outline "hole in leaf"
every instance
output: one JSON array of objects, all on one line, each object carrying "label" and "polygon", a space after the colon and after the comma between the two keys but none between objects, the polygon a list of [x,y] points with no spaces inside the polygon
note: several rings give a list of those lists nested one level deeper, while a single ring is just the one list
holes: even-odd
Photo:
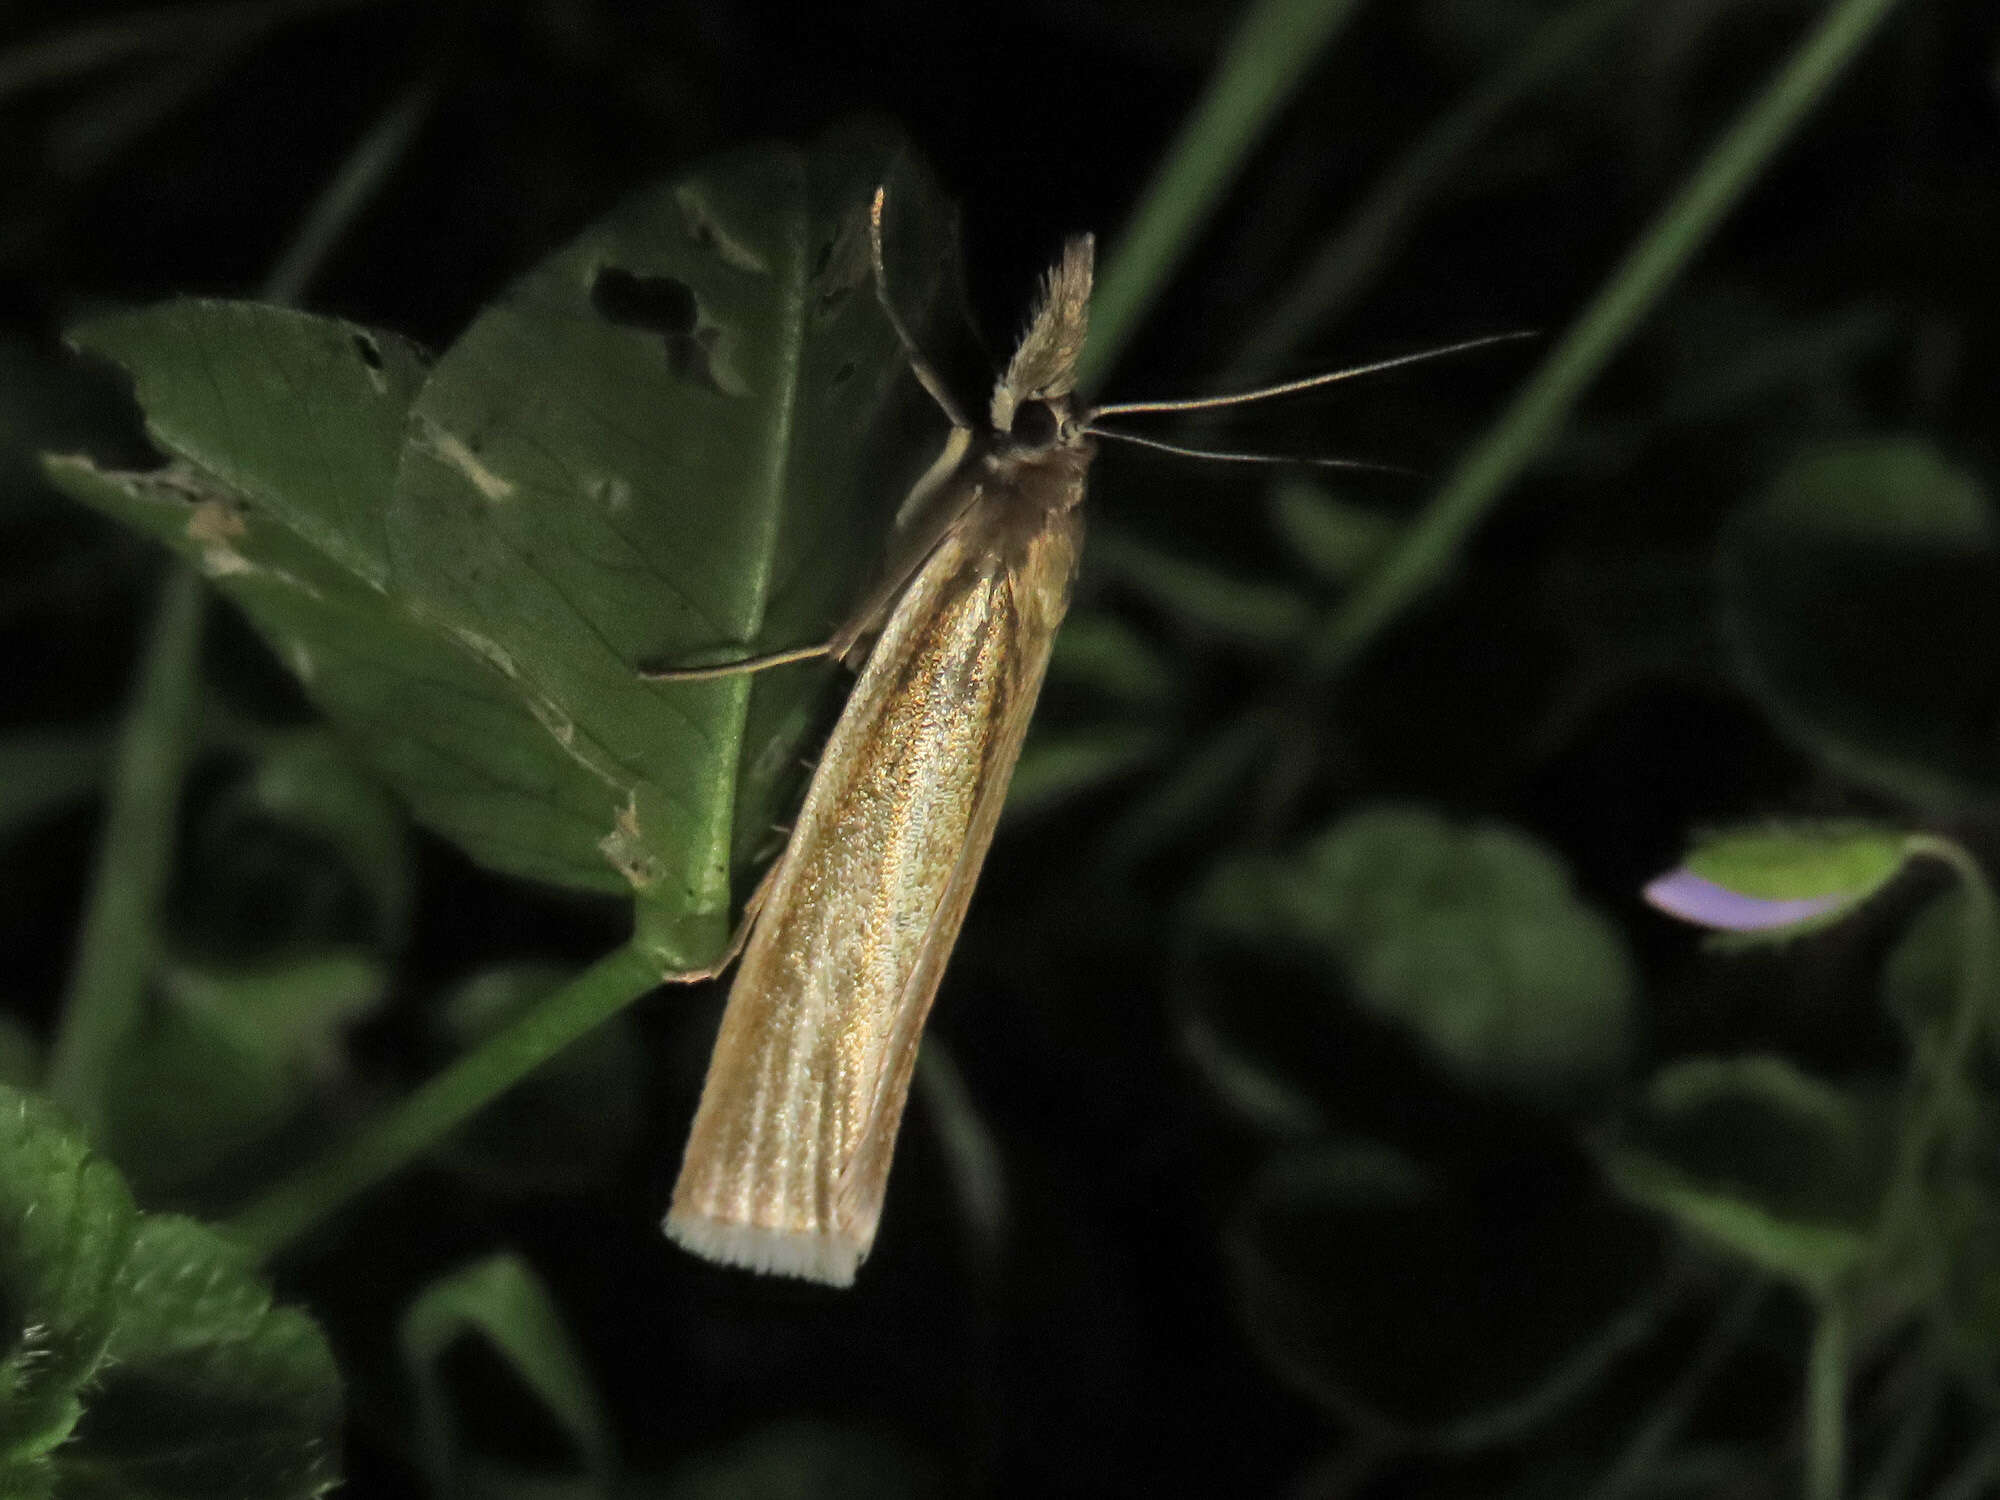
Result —
[{"label": "hole in leaf", "polygon": [[613,324],[659,334],[663,341],[668,366],[673,373],[723,394],[741,395],[740,381],[725,381],[718,372],[716,357],[722,341],[721,329],[703,321],[696,293],[684,282],[671,276],[643,276],[615,267],[600,268],[591,282],[590,301],[597,313]]},{"label": "hole in leaf", "polygon": [[360,360],[370,371],[379,371],[383,368],[384,360],[379,344],[370,334],[358,331],[352,335],[353,345]]},{"label": "hole in leaf", "polygon": [[609,321],[622,326],[638,328],[673,337],[689,337],[695,332],[699,315],[698,304],[692,289],[677,278],[662,276],[643,277],[615,267],[601,269],[593,279],[590,295],[593,308]]}]

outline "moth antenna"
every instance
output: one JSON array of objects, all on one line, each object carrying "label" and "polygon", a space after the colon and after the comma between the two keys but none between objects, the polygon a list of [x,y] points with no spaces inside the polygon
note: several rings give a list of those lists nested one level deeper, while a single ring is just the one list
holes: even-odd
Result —
[{"label": "moth antenna", "polygon": [[887,186],[878,185],[873,196],[869,218],[869,239],[872,274],[878,301],[896,334],[906,360],[920,383],[942,410],[954,427],[971,430],[971,423],[906,325],[889,295],[884,248],[883,218]]},{"label": "moth antenna", "polygon": [[1082,430],[1089,435],[1188,457],[1217,461],[1279,465],[1295,465],[1396,474],[1407,477],[1422,477],[1421,472],[1401,466],[1371,461],[1321,457],[1295,457],[1284,455],[1194,448],[1123,432],[1098,428],[1093,425]]},{"label": "moth antenna", "polygon": [[1115,403],[1097,407],[1091,414],[1091,420],[1108,415],[1202,411],[1278,398],[1346,380],[1499,344],[1538,336],[1533,330],[1518,330],[1500,334],[1489,335],[1235,394],[1211,397]]}]

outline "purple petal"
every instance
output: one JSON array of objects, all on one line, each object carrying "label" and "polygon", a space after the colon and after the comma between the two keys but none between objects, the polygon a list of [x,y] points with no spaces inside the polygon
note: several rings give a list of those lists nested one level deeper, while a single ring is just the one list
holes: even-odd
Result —
[{"label": "purple petal", "polygon": [[1684,869],[1676,869],[1653,880],[1644,888],[1644,898],[1650,905],[1669,915],[1709,928],[1731,931],[1759,931],[1788,927],[1841,908],[1851,898],[1839,893],[1812,898],[1772,899],[1745,896]]}]

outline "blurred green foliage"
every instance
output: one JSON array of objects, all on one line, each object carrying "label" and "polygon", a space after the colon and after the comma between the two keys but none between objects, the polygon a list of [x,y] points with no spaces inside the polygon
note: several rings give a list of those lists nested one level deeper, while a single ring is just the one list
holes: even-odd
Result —
[{"label": "blurred green foliage", "polygon": [[[2000,1486],[2000,1190],[1994,1166],[2000,919],[1989,880],[2000,720],[1989,255],[2000,225],[2000,31],[1988,5],[1841,0],[1023,5],[995,15],[897,0],[823,20],[734,4],[406,7],[356,0],[238,0],[157,10],[40,8],[0,41],[0,623],[16,687],[0,723],[0,1082],[0,1487],[8,1496],[418,1496],[1145,1494],[1965,1497]],[[1422,469],[1317,477],[1112,448],[1095,463],[1086,572],[936,1024],[878,1253],[845,1297],[696,1265],[657,1234],[721,996],[647,987],[661,969],[712,957],[787,820],[840,675],[819,665],[711,683],[644,683],[637,669],[813,640],[851,604],[939,432],[868,286],[863,213],[888,184],[892,290],[970,402],[1016,322],[1063,232],[1098,229],[1107,293],[1096,383],[1122,399],[1230,388],[1525,325],[1546,338],[1268,408],[1148,426],[1170,441]],[[1684,867],[1741,900],[1840,899],[1813,922],[1704,940],[1641,904],[1645,883]]]}]

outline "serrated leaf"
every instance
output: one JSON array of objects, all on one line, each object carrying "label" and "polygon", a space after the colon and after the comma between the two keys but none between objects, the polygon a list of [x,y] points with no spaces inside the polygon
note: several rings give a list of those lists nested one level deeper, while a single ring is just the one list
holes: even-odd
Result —
[{"label": "serrated leaf", "polygon": [[[175,462],[149,473],[112,473],[74,456],[44,462],[49,479],[74,498],[148,534],[195,562],[240,607],[359,756],[408,800],[414,814],[496,869],[553,883],[609,891],[627,888],[600,851],[602,787],[558,748],[499,672],[427,626],[369,579],[387,570],[378,532],[390,493],[415,371],[414,356],[384,366],[404,376],[377,389],[356,337],[384,350],[403,347],[387,335],[285,310],[251,305],[185,301],[84,326],[76,340],[126,363],[157,438],[174,445]],[[303,448],[330,467],[345,496],[372,496],[376,513],[360,513],[361,533],[319,546],[346,514],[343,503],[318,512],[287,490]],[[304,409],[324,411],[330,402],[297,394],[325,386],[375,410],[310,437],[287,425]],[[199,466],[196,457],[219,463],[230,479]],[[205,359],[206,385],[188,366]]]},{"label": "serrated leaf", "polygon": [[448,1490],[459,1467],[459,1446],[440,1371],[442,1357],[461,1337],[483,1338],[563,1429],[600,1492],[606,1492],[615,1465],[607,1421],[600,1401],[558,1307],[532,1268],[516,1255],[502,1253],[468,1265],[431,1283],[406,1309],[399,1327],[403,1358],[417,1389],[417,1417],[426,1468],[440,1490]]},{"label": "serrated leaf", "polygon": [[139,1215],[121,1178],[41,1099],[0,1087],[0,1304],[7,1308],[6,1351],[0,1366],[0,1474],[10,1495],[60,1494],[66,1500],[305,1500],[325,1493],[337,1479],[334,1443],[340,1418],[339,1380],[323,1338],[303,1314],[274,1307],[242,1251],[191,1219]]},{"label": "serrated leaf", "polygon": [[1421,808],[1385,805],[1355,812],[1293,857],[1234,860],[1215,871],[1196,904],[1197,917],[1219,933],[1324,955],[1362,1006],[1411,1030],[1439,1063],[1475,1084],[1549,1102],[1600,1089],[1619,1074],[1628,1045],[1635,989],[1632,967],[1616,928],[1577,898],[1559,859],[1533,839],[1497,824],[1460,826]]},{"label": "serrated leaf", "polygon": [[390,530],[398,577],[426,616],[498,669],[575,762],[601,784],[599,832],[645,904],[644,932],[692,961],[713,955],[727,933],[733,886],[781,816],[832,670],[823,664],[696,683],[646,683],[642,666],[722,660],[823,639],[854,606],[904,486],[930,455],[911,445],[907,421],[921,399],[869,284],[866,225],[869,198],[882,185],[903,253],[890,266],[892,292],[920,327],[945,286],[943,205],[903,145],[871,132],[832,140],[808,152],[762,147],[721,156],[627,203],[510,289],[445,354],[413,407]]},{"label": "serrated leaf", "polygon": [[1989,501],[1973,478],[1918,441],[1876,440],[1805,451],[1729,523],[1718,559],[1723,608],[1745,679],[1779,726],[1844,774],[1927,808],[1946,810],[1984,803],[2000,792],[2000,754],[1991,684],[2000,677],[2000,562]]},{"label": "serrated leaf", "polygon": [[111,1164],[96,1157],[52,1107],[33,1095],[0,1086],[0,1291],[7,1318],[0,1334],[0,1461],[32,1465],[67,1438],[81,1408],[78,1391],[100,1364],[116,1320],[115,1282],[137,1231],[137,1212],[128,1190]]},{"label": "serrated leaf", "polygon": [[309,1317],[273,1303],[244,1252],[193,1219],[155,1214],[144,1218],[116,1284],[116,1329],[73,1441],[57,1454],[60,1494],[86,1500],[304,1500],[327,1494],[338,1481],[337,1446],[341,1409],[339,1376],[324,1338]]},{"label": "serrated leaf", "polygon": [[1811,1077],[1780,1056],[1689,1059],[1660,1070],[1624,1139],[1604,1155],[1611,1182],[1625,1197],[1670,1217],[1693,1236],[1819,1296],[1829,1294],[1868,1254],[1891,1149],[1888,1125],[1877,1105]]}]

